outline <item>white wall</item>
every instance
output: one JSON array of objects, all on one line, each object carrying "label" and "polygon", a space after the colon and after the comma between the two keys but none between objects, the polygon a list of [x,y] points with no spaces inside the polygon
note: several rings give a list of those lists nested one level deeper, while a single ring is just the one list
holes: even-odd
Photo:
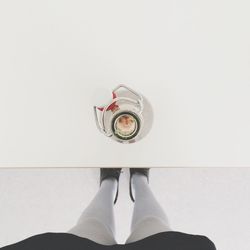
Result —
[{"label": "white wall", "polygon": [[[156,197],[168,215],[172,229],[189,233],[208,235],[216,244],[218,250],[248,250],[250,244],[249,229],[250,221],[249,217],[250,203],[250,168],[230,168],[226,169],[220,168],[188,168],[184,169],[178,168],[155,168],[150,171],[150,185]],[[16,242],[35,234],[50,231],[62,232],[66,231],[74,225],[83,210],[91,200],[98,189],[99,169],[95,168],[77,169],[0,169],[0,247],[9,244]],[[131,219],[133,204],[129,197],[128,186],[128,172],[126,168],[120,179],[120,188],[119,197],[115,209],[115,213],[117,225],[117,239],[119,243],[124,243],[129,233],[129,224]]]},{"label": "white wall", "polygon": [[[126,166],[212,166],[250,166],[250,133],[249,102],[250,84],[249,74],[250,14],[250,4],[249,0],[230,1],[222,0],[200,1],[171,0],[165,1],[144,1],[98,0],[86,1],[78,0],[22,1],[0,1],[0,167],[33,167],[42,166],[53,167]],[[153,129],[146,139],[134,145],[124,146],[110,141],[102,136],[96,129],[92,112],[93,96],[99,87],[106,87],[109,91],[119,83],[126,83],[148,97],[154,107],[155,121]],[[121,158],[125,151],[129,157]]]}]

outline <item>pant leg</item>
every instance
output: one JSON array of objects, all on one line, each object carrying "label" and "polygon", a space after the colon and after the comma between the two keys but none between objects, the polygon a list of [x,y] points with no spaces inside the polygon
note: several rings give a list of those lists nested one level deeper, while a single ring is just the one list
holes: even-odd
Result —
[{"label": "pant leg", "polygon": [[115,229],[113,201],[117,186],[117,181],[114,179],[104,179],[99,190],[91,202],[83,212],[76,225],[67,232],[76,235],[80,237],[87,238],[101,244],[108,245],[118,244],[115,239]]},{"label": "pant leg", "polygon": [[134,209],[133,212],[131,226],[131,232],[125,243],[130,243],[142,239],[146,237],[160,232],[171,231],[171,230],[167,216],[157,200],[156,199],[149,185],[145,176],[137,173],[132,176],[132,187],[134,191],[135,197]]},{"label": "pant leg", "polygon": [[129,236],[126,241],[125,244],[131,243],[137,241],[154,234],[162,232],[171,231],[171,230],[163,221],[156,217],[147,217],[142,220],[142,221],[138,223]]}]

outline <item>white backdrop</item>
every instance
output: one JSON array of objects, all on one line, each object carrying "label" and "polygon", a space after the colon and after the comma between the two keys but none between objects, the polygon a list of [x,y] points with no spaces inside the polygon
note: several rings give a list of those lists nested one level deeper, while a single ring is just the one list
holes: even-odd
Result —
[{"label": "white backdrop", "polygon": [[[250,220],[249,216],[250,204],[250,168],[230,168],[226,169],[220,168],[155,168],[150,171],[150,185],[156,197],[166,212],[173,230],[189,233],[206,235],[215,242],[218,250],[249,250],[250,243],[249,230]],[[99,169],[71,169],[0,169],[0,247],[9,244],[19,241],[35,234],[47,232],[65,232],[75,224],[83,210],[93,198],[99,187]],[[129,234],[133,203],[130,199],[128,185],[128,172],[125,168],[120,178],[119,196],[115,208],[115,214],[117,233],[116,238],[119,244],[123,244]]]},{"label": "white backdrop", "polygon": [[[0,167],[35,167],[39,166],[54,167],[133,166],[250,166],[250,118],[249,114],[250,98],[249,50],[250,46],[250,4],[249,0],[229,1],[224,0],[198,1],[173,0],[163,1],[149,1],[143,0],[131,1],[111,0],[103,1],[99,0],[85,1],[80,0],[20,1],[14,0],[10,1],[2,0],[0,6]],[[120,83],[124,83],[141,92],[151,101],[156,115],[152,131],[144,140],[133,145],[121,145],[106,138],[97,131],[92,111],[93,97],[100,86],[110,90]]]}]

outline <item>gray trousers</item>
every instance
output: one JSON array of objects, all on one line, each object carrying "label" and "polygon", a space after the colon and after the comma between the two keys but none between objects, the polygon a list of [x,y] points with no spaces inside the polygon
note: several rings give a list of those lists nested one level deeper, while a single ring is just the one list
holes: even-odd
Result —
[{"label": "gray trousers", "polygon": [[[68,232],[94,241],[100,244],[109,245],[117,244],[115,237],[114,206],[113,202],[115,193],[116,192],[117,182],[115,179],[107,179],[103,181],[101,186],[91,203],[86,207],[76,225],[71,229]],[[125,244],[137,241],[146,237],[160,232],[171,231],[167,216],[153,194],[145,177],[138,174],[134,174],[132,179],[133,187],[133,192],[135,195],[135,199],[131,225],[131,231],[125,243]]]}]

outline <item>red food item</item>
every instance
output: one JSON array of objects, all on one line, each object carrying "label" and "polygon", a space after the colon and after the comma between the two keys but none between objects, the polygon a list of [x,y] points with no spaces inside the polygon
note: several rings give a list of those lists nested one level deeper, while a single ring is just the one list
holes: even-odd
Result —
[{"label": "red food item", "polygon": [[[117,109],[117,108],[120,106],[115,103],[117,102],[113,102],[112,104],[108,106],[107,111],[109,110],[113,111]],[[113,91],[112,94],[113,99],[115,99],[117,96]],[[104,107],[98,107],[98,110],[103,111],[104,109]]]}]

